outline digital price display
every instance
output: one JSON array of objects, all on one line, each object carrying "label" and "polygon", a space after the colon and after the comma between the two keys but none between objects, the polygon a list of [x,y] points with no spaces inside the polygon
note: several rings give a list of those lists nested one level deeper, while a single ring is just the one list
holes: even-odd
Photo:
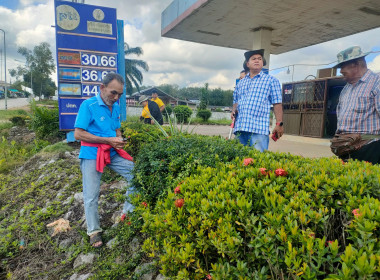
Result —
[{"label": "digital price display", "polygon": [[85,96],[92,96],[97,95],[100,91],[100,86],[98,85],[88,85],[82,84],[82,95]]},{"label": "digital price display", "polygon": [[96,54],[82,53],[81,56],[81,65],[88,66],[110,67],[115,68],[113,67],[117,67],[117,61],[116,56],[112,56],[106,55]]},{"label": "digital price display", "polygon": [[85,82],[101,82],[106,75],[111,71],[106,70],[88,69],[82,69],[82,81]]},{"label": "digital price display", "polygon": [[81,103],[86,99],[96,95],[100,93],[100,87],[102,79],[110,72],[118,72],[116,9],[96,6],[65,1],[55,1],[56,23],[57,60],[58,64],[58,94],[60,117],[60,130],[73,130],[75,119]]}]

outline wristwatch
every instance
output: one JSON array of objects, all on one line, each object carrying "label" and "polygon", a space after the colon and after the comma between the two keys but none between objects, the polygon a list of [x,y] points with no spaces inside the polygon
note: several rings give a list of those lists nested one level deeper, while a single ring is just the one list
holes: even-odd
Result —
[{"label": "wristwatch", "polygon": [[276,125],[281,126],[279,127],[283,126],[283,122],[277,122]]}]

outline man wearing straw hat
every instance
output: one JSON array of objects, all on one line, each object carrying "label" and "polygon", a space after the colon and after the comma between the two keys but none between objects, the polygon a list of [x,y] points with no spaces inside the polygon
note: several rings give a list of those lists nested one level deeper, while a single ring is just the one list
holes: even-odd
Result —
[{"label": "man wearing straw hat", "polygon": [[359,46],[354,46],[338,53],[338,64],[333,67],[342,69],[340,71],[347,83],[340,94],[339,101],[337,108],[337,129],[336,134],[332,140],[331,150],[344,160],[351,158],[370,162],[375,164],[380,162],[380,76],[367,68],[365,57],[368,53],[364,53]]}]

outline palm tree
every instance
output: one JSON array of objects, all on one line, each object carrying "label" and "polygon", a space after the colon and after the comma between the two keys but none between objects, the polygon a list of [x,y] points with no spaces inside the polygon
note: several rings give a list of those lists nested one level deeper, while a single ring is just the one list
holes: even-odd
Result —
[{"label": "palm tree", "polygon": [[[125,71],[126,75],[125,79],[126,85],[126,89],[127,95],[131,95],[132,94],[133,86],[137,88],[137,90],[140,90],[139,84],[140,86],[143,80],[143,76],[142,73],[139,68],[141,68],[146,71],[150,70],[148,65],[145,61],[136,59],[131,59],[125,58]],[[127,56],[133,54],[139,56],[144,53],[141,47],[138,47],[130,48],[128,44],[124,42],[124,52],[125,56]]]}]

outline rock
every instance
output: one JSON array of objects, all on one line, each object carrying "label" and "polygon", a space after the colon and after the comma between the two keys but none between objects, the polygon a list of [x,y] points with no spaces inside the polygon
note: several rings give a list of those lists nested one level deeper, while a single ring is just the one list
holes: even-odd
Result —
[{"label": "rock", "polygon": [[107,242],[106,246],[110,249],[111,249],[116,245],[117,245],[118,242],[116,237]]},{"label": "rock", "polygon": [[73,213],[74,212],[70,211],[66,213],[63,218],[67,220],[70,220],[70,218]]},{"label": "rock", "polygon": [[67,238],[69,239],[66,239],[60,242],[59,247],[64,249],[69,247],[73,244],[73,240],[71,238]]},{"label": "rock", "polygon": [[119,207],[120,204],[118,203],[115,203],[111,204],[107,204],[107,209],[112,209],[113,210]]},{"label": "rock", "polygon": [[79,192],[81,193],[77,193],[74,195],[74,199],[76,203],[83,203],[83,192]]},{"label": "rock", "polygon": [[140,244],[138,238],[134,237],[130,243],[129,244],[129,248],[132,253],[132,255],[135,255],[140,249]]},{"label": "rock", "polygon": [[156,278],[155,280],[165,280],[165,277],[163,275],[159,274]]},{"label": "rock", "polygon": [[134,272],[135,276],[140,277],[137,279],[142,280],[154,280],[154,274],[155,274],[153,270],[154,267],[153,262],[151,263],[145,263],[137,267]]},{"label": "rock", "polygon": [[83,265],[87,264],[91,264],[93,263],[96,256],[94,253],[90,253],[86,255],[82,254],[80,254],[75,260],[73,266],[74,269]]},{"label": "rock", "polygon": [[66,205],[70,203],[73,197],[71,196],[69,196],[63,203],[63,205]]},{"label": "rock", "polygon": [[91,277],[93,275],[90,273],[84,275],[76,274],[76,273],[72,275],[69,279],[70,280],[85,280]]},{"label": "rock", "polygon": [[115,224],[119,223],[120,222],[121,214],[122,216],[122,211],[118,211],[114,212],[111,218],[111,221]]},{"label": "rock", "polygon": [[121,190],[125,188],[128,184],[125,180],[120,180],[120,181],[113,183],[110,187],[110,189],[119,189]]}]

